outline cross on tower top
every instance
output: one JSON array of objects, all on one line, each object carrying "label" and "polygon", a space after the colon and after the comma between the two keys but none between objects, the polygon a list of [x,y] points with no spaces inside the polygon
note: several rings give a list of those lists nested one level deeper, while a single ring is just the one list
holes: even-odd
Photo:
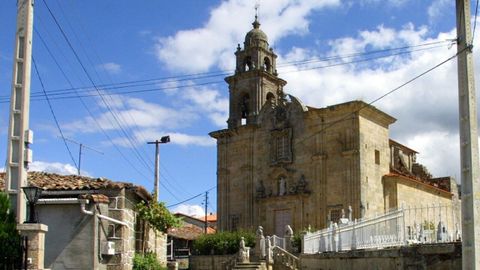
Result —
[{"label": "cross on tower top", "polygon": [[257,21],[258,17],[258,10],[260,6],[260,0],[257,0],[254,9],[255,7],[255,18]]}]

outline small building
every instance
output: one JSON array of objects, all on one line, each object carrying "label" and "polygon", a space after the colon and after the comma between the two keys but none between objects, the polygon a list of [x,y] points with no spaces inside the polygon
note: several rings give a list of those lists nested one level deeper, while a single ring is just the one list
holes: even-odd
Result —
[{"label": "small building", "polygon": [[[45,238],[45,253],[44,264],[46,268],[55,269],[97,269],[128,270],[132,269],[134,254],[146,251],[155,252],[160,262],[166,263],[166,235],[156,232],[145,222],[138,217],[134,207],[138,202],[151,200],[151,196],[143,187],[126,182],[117,182],[103,178],[95,178],[73,175],[63,175],[41,172],[28,172],[28,185],[40,187],[43,191],[36,208],[38,212],[39,222],[49,226]],[[0,173],[0,190],[4,190],[5,173]]]},{"label": "small building", "polygon": [[[168,239],[168,243],[171,243],[171,250],[168,250],[169,257],[175,259],[179,264],[179,269],[188,269],[189,256],[192,255],[193,247],[193,241],[201,236],[205,234],[205,217],[198,218],[180,213],[176,213],[175,216],[182,219],[182,225],[177,228],[172,228],[167,231]],[[207,216],[207,234],[212,234],[216,233],[215,225],[209,222],[208,220],[212,221],[216,220],[216,216],[212,214]]]}]

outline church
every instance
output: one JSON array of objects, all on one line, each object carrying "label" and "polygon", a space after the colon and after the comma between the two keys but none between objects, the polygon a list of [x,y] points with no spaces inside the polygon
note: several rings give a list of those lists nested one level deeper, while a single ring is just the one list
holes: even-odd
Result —
[{"label": "church", "polygon": [[318,229],[325,228],[330,221],[337,221],[345,210],[350,209],[352,217],[356,219],[371,217],[397,208],[419,204],[418,198],[429,202],[445,205],[459,204],[458,190],[454,179],[448,177],[434,178],[423,165],[416,162],[416,151],[389,138],[389,128],[397,119],[362,101],[352,101],[323,108],[305,106],[299,99],[283,92],[287,82],[279,77],[276,68],[276,55],[269,45],[267,35],[261,30],[259,20],[255,18],[253,29],[246,34],[243,49],[239,44],[236,50],[236,68],[234,74],[225,78],[229,91],[229,109],[228,128],[212,132],[209,135],[217,140],[217,210],[219,230],[254,230],[261,224],[267,234],[282,235],[286,224],[291,225],[295,231],[310,227]]}]

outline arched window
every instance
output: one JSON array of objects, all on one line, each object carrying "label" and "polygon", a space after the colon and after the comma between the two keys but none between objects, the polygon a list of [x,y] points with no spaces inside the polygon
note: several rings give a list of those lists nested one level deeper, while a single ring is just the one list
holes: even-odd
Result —
[{"label": "arched window", "polygon": [[272,103],[274,102],[275,98],[274,94],[270,92],[268,92],[266,98],[267,102]]},{"label": "arched window", "polygon": [[244,71],[248,71],[253,69],[253,67],[252,58],[250,56],[246,56],[248,57],[245,57],[243,67]]},{"label": "arched window", "polygon": [[244,94],[241,99],[240,104],[240,108],[241,116],[242,120],[243,118],[247,118],[249,113],[249,99],[250,99],[248,94]]},{"label": "arched window", "polygon": [[264,60],[264,70],[270,73],[271,71],[271,66],[270,59],[267,57],[265,57]]}]

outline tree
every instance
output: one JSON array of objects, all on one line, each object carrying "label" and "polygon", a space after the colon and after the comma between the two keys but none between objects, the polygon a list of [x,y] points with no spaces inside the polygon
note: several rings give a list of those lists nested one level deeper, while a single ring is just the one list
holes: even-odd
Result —
[{"label": "tree", "polygon": [[20,236],[16,228],[16,224],[15,215],[11,210],[10,201],[7,194],[3,192],[0,192],[0,258],[15,258],[20,256]]},{"label": "tree", "polygon": [[156,230],[161,232],[166,233],[169,228],[176,227],[180,226],[181,219],[176,217],[168,210],[163,202],[158,202],[151,200],[148,202],[142,201],[135,206],[137,210],[140,218],[146,221]]}]

